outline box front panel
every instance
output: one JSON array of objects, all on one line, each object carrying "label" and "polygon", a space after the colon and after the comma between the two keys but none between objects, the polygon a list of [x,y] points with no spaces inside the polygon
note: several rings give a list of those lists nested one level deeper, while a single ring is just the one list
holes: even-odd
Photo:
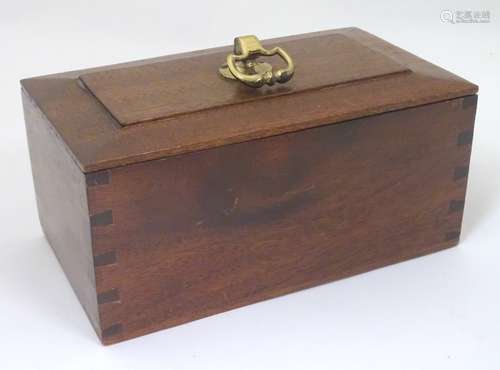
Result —
[{"label": "box front panel", "polygon": [[448,247],[457,243],[460,232],[477,96],[462,98],[297,132],[88,174],[87,178],[96,268],[96,280],[103,342],[111,343],[315,285],[338,279]]}]

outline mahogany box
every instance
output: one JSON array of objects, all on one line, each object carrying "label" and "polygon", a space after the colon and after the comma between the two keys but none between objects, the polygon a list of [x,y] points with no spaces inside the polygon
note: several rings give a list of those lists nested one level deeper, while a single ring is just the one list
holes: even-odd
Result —
[{"label": "mahogany box", "polygon": [[39,217],[45,234],[101,341],[110,344],[249,304],[363,272],[453,246],[459,241],[477,100],[477,86],[355,27],[263,41],[266,47],[280,46],[294,59],[295,73],[289,82],[256,88],[219,76],[218,69],[232,49],[224,47],[122,64],[21,80],[27,132]]}]

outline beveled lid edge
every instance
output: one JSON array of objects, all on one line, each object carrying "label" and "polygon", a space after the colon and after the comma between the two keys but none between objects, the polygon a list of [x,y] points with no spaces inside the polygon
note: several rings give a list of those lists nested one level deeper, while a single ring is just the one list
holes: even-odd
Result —
[{"label": "beveled lid edge", "polygon": [[[38,106],[53,126],[83,172],[90,172],[157,159],[244,141],[252,140],[318,126],[342,122],[366,116],[419,106],[476,94],[479,89],[476,85],[358,28],[345,28],[336,30],[323,31],[268,40],[274,42],[284,39],[307,38],[330,33],[340,33],[353,37],[358,41],[408,66],[412,71],[412,78],[405,82],[417,85],[428,89],[416,99],[405,97],[398,102],[389,103],[382,101],[368,108],[346,113],[314,112],[323,114],[310,120],[283,125],[276,121],[273,127],[255,131],[249,130],[236,135],[229,134],[225,137],[212,138],[180,147],[173,144],[166,149],[157,141],[152,141],[147,145],[141,146],[134,143],[130,136],[117,134],[116,122],[102,108],[91,107],[90,113],[95,114],[94,123],[82,125],[90,120],[80,117],[78,122],[64,112],[65,100],[56,101],[67,94],[68,99],[80,99],[84,105],[88,105],[88,94],[77,82],[78,76],[84,72],[162,61],[173,58],[182,58],[203,53],[218,52],[222,50],[230,50],[230,46],[209,49],[132,62],[55,74],[21,80],[22,88]],[[433,87],[439,88],[440,83],[446,83],[453,88],[448,91],[433,93]],[[396,87],[404,89],[403,81],[395,79]],[[309,101],[315,97],[311,96],[304,99]],[[152,129],[147,135],[155,135]],[[95,137],[99,138],[98,142],[92,141]]]}]

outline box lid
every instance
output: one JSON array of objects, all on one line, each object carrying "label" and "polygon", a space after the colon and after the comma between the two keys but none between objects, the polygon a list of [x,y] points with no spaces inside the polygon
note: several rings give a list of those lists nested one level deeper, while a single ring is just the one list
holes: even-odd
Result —
[{"label": "box lid", "polygon": [[83,171],[88,172],[220,146],[348,120],[370,115],[456,98],[476,93],[476,86],[442,69],[420,59],[370,34],[355,28],[348,28],[307,34],[264,41],[265,47],[280,46],[292,56],[296,65],[295,77],[285,84],[256,89],[219,76],[218,69],[231,51],[231,46],[175,55],[135,62],[22,80],[22,87],[52,125]]}]

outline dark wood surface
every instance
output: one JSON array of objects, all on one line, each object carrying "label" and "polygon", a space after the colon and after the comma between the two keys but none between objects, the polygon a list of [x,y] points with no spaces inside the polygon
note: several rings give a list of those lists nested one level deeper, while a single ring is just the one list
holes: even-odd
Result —
[{"label": "dark wood surface", "polygon": [[[85,176],[69,154],[67,150],[58,138],[53,128],[29,96],[23,94],[23,102],[27,134],[39,216],[44,233],[84,309],[96,331],[100,333],[91,236]],[[49,286],[40,289],[51,289]]]},{"label": "dark wood surface", "polygon": [[[110,112],[121,125],[127,125],[164,119],[177,115],[185,114],[263,99],[268,99],[288,94],[297,94],[309,90],[331,87],[345,83],[370,83],[372,79],[410,71],[407,68],[384,55],[365,46],[353,39],[340,34],[327,34],[313,38],[297,39],[281,42],[280,46],[292,55],[296,66],[295,77],[286,84],[257,89],[246,86],[238,82],[225,80],[217,73],[217,67],[226,60],[226,51],[136,66],[93,72],[82,74],[80,78],[93,94]],[[279,58],[275,57],[271,62],[276,68],[280,67]]]},{"label": "dark wood surface", "polygon": [[109,344],[234,308],[320,284],[449,247],[457,243],[460,234],[477,96],[471,96],[442,102],[217,148],[86,174],[95,261],[96,284],[103,343]]},{"label": "dark wood surface", "polygon": [[[231,49],[227,47],[23,80],[22,85],[27,129],[39,214],[44,231],[102,342],[109,344],[252,303],[306,288],[456,245],[460,236],[478,87],[359,29],[351,28],[275,39],[268,42],[286,47],[300,62],[292,83],[258,91],[215,77],[221,57]],[[176,92],[193,88],[176,74],[196,69],[195,101],[172,100]],[[323,72],[340,61],[338,67],[322,80]],[[306,72],[309,62],[318,74]],[[361,59],[348,63],[357,54]]]},{"label": "dark wood surface", "polygon": [[[307,89],[283,95],[282,90],[288,85],[276,86],[270,90],[250,90],[234,82],[216,78],[220,56],[231,51],[231,47],[218,48],[114,66],[71,72],[24,80],[21,84],[49,121],[83,172],[89,172],[251,140],[376,114],[471,95],[477,92],[476,86],[364,31],[354,28],[347,28],[270,40],[268,44],[283,44],[291,48],[299,59],[298,72],[289,88],[308,82]],[[128,111],[122,107],[117,111],[112,98],[120,81],[130,81],[131,76],[118,78],[123,68],[142,70],[139,66],[143,66],[151,78],[156,74],[154,64],[172,65],[179,69],[185,62],[197,58],[213,63],[213,74],[198,77],[208,84],[216,99],[224,97],[230,87],[235,87],[235,103],[225,106],[123,127],[94,95],[87,89],[80,76],[90,84],[92,77],[110,76],[109,86],[99,85],[96,92],[124,123],[169,114],[165,111],[156,112],[147,101],[144,112],[140,112],[140,105]],[[405,73],[394,73],[377,78],[364,79],[325,88],[318,76],[306,68],[310,62],[314,65],[314,55],[307,55],[307,48],[314,49],[313,44],[341,36],[353,41],[336,50],[331,60],[325,61],[334,65],[334,61],[352,52],[352,45],[364,45],[366,54],[378,56],[372,60],[381,60],[388,72],[402,65],[410,71]],[[355,81],[361,67],[354,61],[347,65],[354,69],[332,70],[327,79],[335,84],[339,72]],[[159,87],[158,97],[168,96],[170,90]],[[121,92],[128,99],[138,92],[132,89]],[[143,75],[135,83],[149,80]],[[260,97],[265,92],[267,99]]]}]

